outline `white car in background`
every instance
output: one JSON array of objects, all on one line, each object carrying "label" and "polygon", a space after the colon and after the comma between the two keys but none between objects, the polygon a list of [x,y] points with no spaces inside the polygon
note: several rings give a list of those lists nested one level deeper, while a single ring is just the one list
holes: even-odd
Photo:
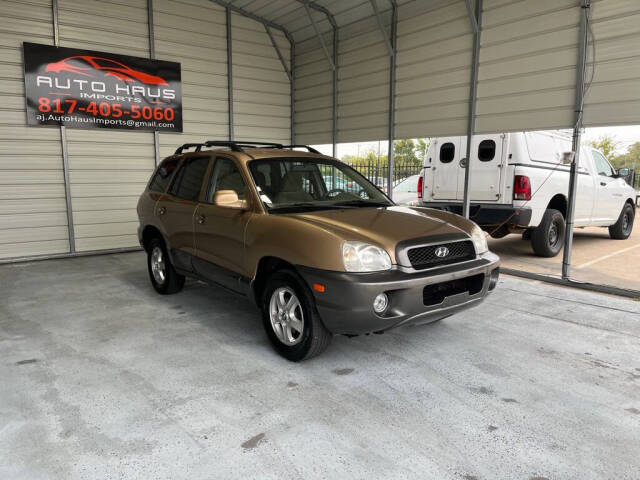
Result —
[{"label": "white car in background", "polygon": [[403,205],[418,205],[418,200],[419,182],[421,175],[417,174],[406,178],[393,188],[393,200],[396,204]]}]

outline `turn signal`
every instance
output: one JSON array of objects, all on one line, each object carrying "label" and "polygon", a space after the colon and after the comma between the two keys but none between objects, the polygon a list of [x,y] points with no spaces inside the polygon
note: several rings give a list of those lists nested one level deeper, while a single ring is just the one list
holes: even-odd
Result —
[{"label": "turn signal", "polygon": [[530,180],[527,176],[517,175],[514,177],[514,181],[513,200],[531,200],[531,185]]},{"label": "turn signal", "polygon": [[423,198],[423,177],[421,174],[418,178],[417,189],[417,194],[418,198]]},{"label": "turn signal", "polygon": [[314,290],[320,292],[320,293],[324,293],[325,291],[325,286],[321,284],[315,283],[313,285]]}]

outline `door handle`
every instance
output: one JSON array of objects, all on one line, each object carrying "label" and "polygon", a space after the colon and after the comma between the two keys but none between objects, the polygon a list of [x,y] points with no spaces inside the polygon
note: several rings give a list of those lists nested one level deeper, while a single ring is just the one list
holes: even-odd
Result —
[{"label": "door handle", "polygon": [[605,182],[600,182],[600,185],[603,186],[607,186],[607,183]]},{"label": "door handle", "polygon": [[158,212],[159,215],[163,215],[166,214],[166,208],[164,207],[159,207]]},{"label": "door handle", "polygon": [[205,222],[205,216],[201,215],[197,215],[196,218],[197,223],[200,224],[204,224]]}]

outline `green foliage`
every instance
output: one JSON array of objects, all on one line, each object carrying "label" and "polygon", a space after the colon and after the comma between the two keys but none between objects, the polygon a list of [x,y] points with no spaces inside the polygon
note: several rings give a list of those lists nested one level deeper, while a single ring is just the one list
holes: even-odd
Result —
[{"label": "green foliage", "polygon": [[620,145],[618,141],[612,136],[605,135],[594,140],[589,141],[588,144],[595,149],[600,150],[610,162],[615,155],[615,152]]},{"label": "green foliage", "polygon": [[614,158],[610,159],[613,166],[617,169],[624,167],[631,167],[640,168],[640,142],[636,142],[629,146],[626,153],[619,155],[615,156]]},{"label": "green foliage", "polygon": [[[430,139],[417,139],[417,141],[410,139],[394,141],[394,157],[396,165],[419,166],[423,165],[425,155],[430,143]],[[387,155],[381,155],[378,158],[377,152],[373,149],[369,149],[359,155],[345,155],[340,159],[344,162],[354,166],[358,166],[376,164],[386,167],[388,160]]]}]

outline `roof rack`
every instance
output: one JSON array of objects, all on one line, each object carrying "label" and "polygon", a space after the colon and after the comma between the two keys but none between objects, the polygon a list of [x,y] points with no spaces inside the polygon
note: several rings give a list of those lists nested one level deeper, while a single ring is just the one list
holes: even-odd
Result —
[{"label": "roof rack", "polygon": [[265,148],[282,149],[305,148],[312,153],[320,153],[315,149],[306,145],[284,145],[279,143],[248,141],[207,141],[202,143],[190,143],[184,144],[176,149],[175,154],[180,154],[191,148],[195,148],[195,152],[199,152],[203,147],[206,148],[214,146],[227,147],[236,152],[244,152],[244,148]]}]

